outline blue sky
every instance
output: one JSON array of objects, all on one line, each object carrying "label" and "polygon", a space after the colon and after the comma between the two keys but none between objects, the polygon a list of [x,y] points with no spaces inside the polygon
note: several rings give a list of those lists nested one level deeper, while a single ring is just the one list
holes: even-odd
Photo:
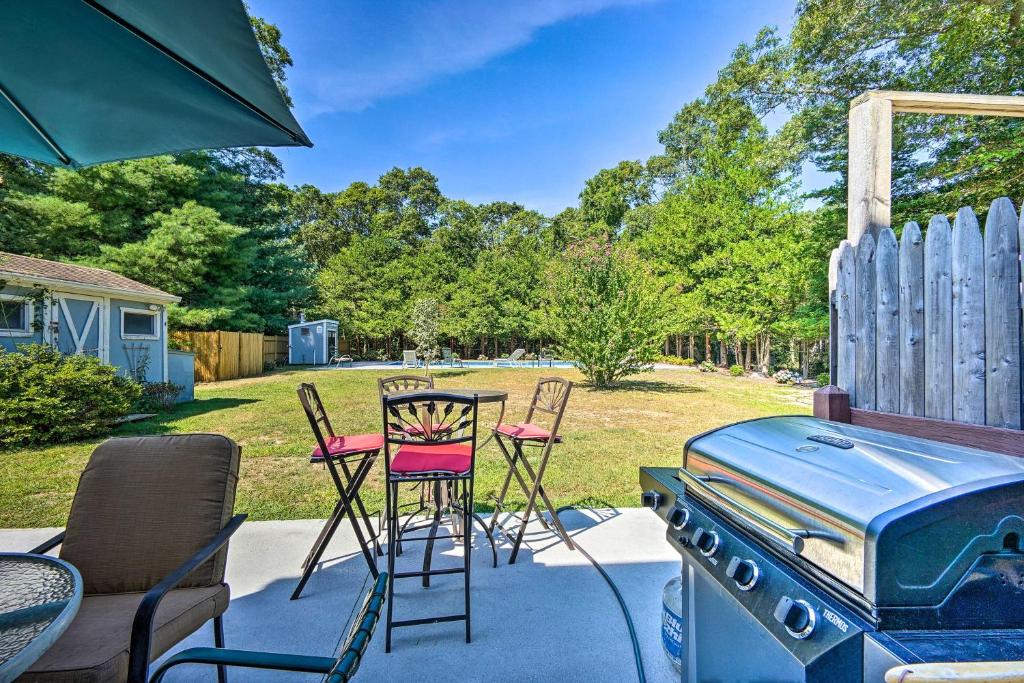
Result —
[{"label": "blue sky", "polygon": [[738,42],[752,39],[762,25],[773,24],[789,30],[795,3],[789,0],[524,0],[501,2],[474,0],[307,1],[249,0],[250,10],[278,25],[295,62],[288,80],[297,115],[316,147],[279,150],[289,184],[310,183],[333,192],[357,180],[372,182],[391,166],[423,166],[435,174],[445,195],[477,202],[508,199],[551,215],[574,203],[587,177],[624,159],[644,159],[660,151],[656,134],[684,103],[701,95]]}]

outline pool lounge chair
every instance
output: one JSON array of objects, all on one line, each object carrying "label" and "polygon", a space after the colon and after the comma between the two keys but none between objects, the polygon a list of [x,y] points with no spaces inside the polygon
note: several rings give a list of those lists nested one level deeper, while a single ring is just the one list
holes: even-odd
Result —
[{"label": "pool lounge chair", "polygon": [[448,347],[442,347],[442,364],[446,364],[453,368],[456,367],[464,367],[461,358],[453,353],[452,349]]},{"label": "pool lounge chair", "polygon": [[521,348],[518,348],[505,358],[500,358],[495,360],[495,367],[522,367],[521,359],[526,353],[525,349]]},{"label": "pool lounge chair", "polygon": [[415,368],[419,368],[419,363],[415,350],[405,350],[403,352],[402,369]]}]

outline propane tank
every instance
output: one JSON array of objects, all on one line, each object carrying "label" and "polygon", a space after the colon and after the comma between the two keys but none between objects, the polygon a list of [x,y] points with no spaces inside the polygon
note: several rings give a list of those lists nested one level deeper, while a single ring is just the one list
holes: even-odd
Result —
[{"label": "propane tank", "polygon": [[681,575],[677,574],[665,584],[663,591],[663,605],[661,634],[662,644],[666,654],[677,671],[681,671],[682,665],[682,649],[683,629],[682,606],[682,588]]}]

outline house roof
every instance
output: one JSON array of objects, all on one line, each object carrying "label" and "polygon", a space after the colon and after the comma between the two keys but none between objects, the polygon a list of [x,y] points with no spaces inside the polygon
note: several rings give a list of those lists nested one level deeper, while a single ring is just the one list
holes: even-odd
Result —
[{"label": "house roof", "polygon": [[329,319],[319,319],[321,320],[306,321],[289,325],[288,326],[289,329],[299,327],[324,323],[328,325],[338,325],[338,321]]},{"label": "house roof", "polygon": [[19,255],[0,251],[0,280],[28,281],[32,284],[58,289],[63,285],[82,290],[93,291],[110,295],[122,295],[131,294],[131,298],[169,302],[179,302],[179,297],[107,270]]}]

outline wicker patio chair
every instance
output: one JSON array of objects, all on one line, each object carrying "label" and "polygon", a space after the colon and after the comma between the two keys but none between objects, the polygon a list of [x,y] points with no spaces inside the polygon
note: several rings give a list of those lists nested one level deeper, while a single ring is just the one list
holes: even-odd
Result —
[{"label": "wicker patio chair", "polygon": [[[224,579],[228,540],[246,518],[233,513],[240,456],[240,446],[224,436],[208,434],[111,438],[97,447],[81,475],[65,530],[31,552],[44,553],[60,545],[59,557],[73,564],[82,574],[85,598],[70,628],[18,681],[52,681],[146,683],[150,663],[213,618],[215,647],[224,647],[222,616],[229,604],[229,588]],[[217,668],[219,681],[225,680],[224,667]]]},{"label": "wicker patio chair", "polygon": [[151,683],[161,683],[168,670],[181,664],[209,664],[221,667],[230,666],[265,670],[325,674],[324,683],[346,683],[354,676],[369,644],[378,622],[386,598],[389,576],[387,572],[381,572],[367,595],[337,658],[250,651],[209,648],[192,648],[172,655],[154,674]]}]

